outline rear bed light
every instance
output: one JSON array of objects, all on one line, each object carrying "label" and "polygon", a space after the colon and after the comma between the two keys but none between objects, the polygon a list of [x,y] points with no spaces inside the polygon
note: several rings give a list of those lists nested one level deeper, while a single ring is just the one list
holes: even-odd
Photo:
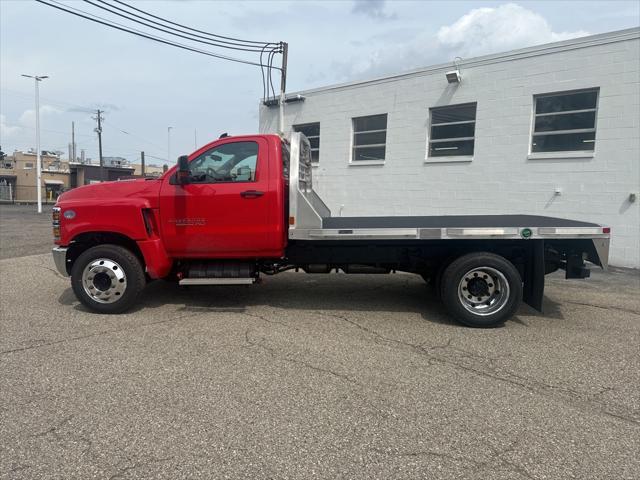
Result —
[{"label": "rear bed light", "polygon": [[602,233],[607,234],[609,234],[611,232],[611,228],[609,227],[603,227],[602,229]]}]

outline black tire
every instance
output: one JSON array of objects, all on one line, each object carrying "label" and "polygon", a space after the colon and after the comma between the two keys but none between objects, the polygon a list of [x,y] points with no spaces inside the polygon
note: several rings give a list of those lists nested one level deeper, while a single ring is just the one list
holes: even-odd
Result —
[{"label": "black tire", "polygon": [[[453,261],[444,271],[441,281],[441,297],[450,314],[457,320],[465,325],[473,327],[493,327],[501,325],[517,311],[522,300],[522,280],[519,273],[513,264],[502,256],[486,252],[478,252],[464,255]],[[476,307],[469,304],[474,302],[460,296],[474,280],[473,276],[477,276],[477,272],[467,277],[465,276],[476,269],[480,270],[482,277],[482,269],[486,269],[489,276],[484,285],[484,289],[480,295],[487,295],[488,302],[476,303]],[[496,290],[490,295],[485,285],[489,285]],[[498,291],[499,285],[507,284],[508,288],[501,288],[502,292]],[[495,300],[495,306],[490,308],[489,303]],[[496,277],[491,277],[491,272],[495,273]],[[477,301],[486,297],[477,297]],[[489,309],[483,313],[482,308]],[[471,312],[477,307],[481,308]],[[490,310],[495,307],[495,312]],[[470,285],[468,291],[472,290]]]},{"label": "black tire", "polygon": [[[117,245],[107,244],[93,247],[86,250],[75,260],[71,272],[71,282],[73,291],[80,302],[91,310],[100,313],[115,314],[124,312],[132,307],[146,284],[145,273],[141,263],[137,256],[127,249]],[[111,303],[101,303],[88,294],[83,284],[83,273],[86,267],[98,259],[105,259],[115,263],[124,273],[125,284],[124,291],[115,293]]]}]

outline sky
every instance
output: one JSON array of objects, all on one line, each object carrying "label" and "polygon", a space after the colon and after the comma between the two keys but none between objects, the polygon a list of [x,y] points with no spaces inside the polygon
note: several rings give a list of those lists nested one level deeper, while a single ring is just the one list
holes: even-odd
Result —
[{"label": "sky", "polygon": [[[150,164],[175,163],[175,158],[217,138],[223,131],[231,134],[256,133],[258,128],[258,108],[263,89],[260,68],[192,53],[96,24],[31,0],[0,0],[0,145],[5,153],[35,147],[34,81],[20,74],[49,75],[40,85],[41,149],[67,151],[71,133],[71,122],[75,122],[77,149],[84,149],[88,157],[97,158],[97,140],[93,110],[104,109],[103,154],[137,162],[143,149]],[[183,0],[125,2],[153,14],[210,33],[257,41],[284,41],[289,43],[287,90],[291,92],[359,79],[365,79],[465,58],[638,26],[640,22],[639,1],[527,1],[511,2],[461,1],[276,1],[238,2]],[[127,22],[82,1],[58,0],[64,4],[123,23]],[[226,50],[191,43],[195,47],[256,62],[259,54]],[[274,79],[275,90],[279,90],[279,78]]]}]

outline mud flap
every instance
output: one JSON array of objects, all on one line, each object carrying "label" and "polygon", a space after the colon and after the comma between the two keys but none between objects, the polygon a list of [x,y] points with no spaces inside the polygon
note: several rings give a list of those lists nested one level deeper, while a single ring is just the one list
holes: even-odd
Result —
[{"label": "mud flap", "polygon": [[545,271],[544,246],[544,240],[532,240],[530,243],[530,251],[526,263],[524,279],[523,298],[524,302],[536,310],[542,312],[543,297],[544,293]]}]

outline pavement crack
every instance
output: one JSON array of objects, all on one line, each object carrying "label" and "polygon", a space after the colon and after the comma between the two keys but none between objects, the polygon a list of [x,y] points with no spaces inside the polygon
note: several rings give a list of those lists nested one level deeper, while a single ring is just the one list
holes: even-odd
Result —
[{"label": "pavement crack", "polygon": [[455,368],[485,378],[505,383],[538,394],[544,395],[558,400],[567,401],[574,406],[578,403],[611,418],[619,420],[635,425],[640,424],[640,412],[623,405],[603,402],[598,396],[561,386],[549,384],[530,377],[521,376],[509,371],[498,369],[494,363],[496,359],[452,347],[450,338],[444,345],[428,346],[424,343],[415,344],[385,336],[342,315],[324,312],[317,312],[318,314],[339,319],[369,334],[378,340],[388,343],[404,346],[416,353],[426,356],[429,360],[429,365],[440,364]]},{"label": "pavement crack", "polygon": [[44,347],[97,337],[121,332],[134,330],[150,326],[174,322],[182,319],[186,317],[203,315],[190,313],[173,318],[132,325],[126,327],[107,330],[79,336],[64,338],[59,340],[51,341],[3,351],[0,351],[0,355],[23,352]]},{"label": "pavement crack", "polygon": [[296,327],[292,326],[288,323],[270,319],[263,315],[245,312],[241,312],[242,314],[250,317],[259,319],[267,323],[280,325],[297,331],[300,330]]},{"label": "pavement crack", "polygon": [[261,349],[275,359],[289,363],[299,365],[317,372],[324,373],[356,385],[361,385],[360,383],[347,375],[334,370],[318,366],[303,360],[293,358],[288,355],[279,355],[275,349],[264,344],[264,338],[260,341],[256,341],[250,337],[250,329],[245,330],[245,339],[247,344],[253,347],[256,347]]},{"label": "pavement crack", "polygon": [[42,432],[32,435],[35,437],[43,437],[48,435],[52,435],[56,440],[56,441],[61,442],[65,440],[60,436],[59,431],[61,429],[73,419],[75,415],[71,414],[64,418],[58,422],[53,426]]},{"label": "pavement crack", "polygon": [[587,302],[580,302],[565,300],[563,300],[563,303],[590,307],[606,310],[614,310],[635,315],[640,315],[640,311],[638,311],[631,309],[609,305],[605,306]]},{"label": "pavement crack", "polygon": [[324,312],[316,312],[318,315],[332,317],[341,320],[373,336],[378,340],[388,344],[394,344],[409,348],[420,354],[429,354],[422,345],[417,345],[409,342],[405,342],[401,340],[385,336],[342,315],[335,314]]},{"label": "pavement crack", "polygon": [[51,272],[55,274],[58,278],[65,280],[67,277],[62,276],[56,269],[50,267],[45,264],[46,261],[45,258],[40,258],[40,263],[36,265],[34,265],[35,267],[50,271]]}]

